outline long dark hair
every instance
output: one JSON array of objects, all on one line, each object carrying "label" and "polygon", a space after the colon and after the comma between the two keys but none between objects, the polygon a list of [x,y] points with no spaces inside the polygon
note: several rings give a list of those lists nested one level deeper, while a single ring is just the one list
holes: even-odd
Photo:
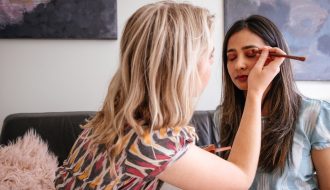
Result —
[{"label": "long dark hair", "polygon": [[[295,128],[295,122],[298,117],[301,98],[294,82],[291,64],[289,59],[285,59],[284,63],[281,65],[280,72],[272,81],[271,88],[263,100],[268,102],[271,109],[267,110],[269,114],[262,132],[262,139],[261,152],[259,160],[259,168],[266,172],[271,172],[280,169],[282,172],[288,159],[288,164],[292,164],[292,147]],[[257,15],[253,15],[248,18],[236,21],[227,32],[224,39],[222,56],[223,62],[223,71],[222,100],[221,111],[219,116],[220,120],[220,140],[221,146],[227,146],[232,145],[240,122],[244,107],[245,101],[244,93],[235,86],[231,79],[227,69],[227,53],[228,41],[232,35],[244,29],[247,29],[262,38],[265,43],[270,46],[279,48],[288,53],[288,48],[281,33],[273,22],[263,16]],[[220,155],[227,160],[229,152],[225,152]]]}]

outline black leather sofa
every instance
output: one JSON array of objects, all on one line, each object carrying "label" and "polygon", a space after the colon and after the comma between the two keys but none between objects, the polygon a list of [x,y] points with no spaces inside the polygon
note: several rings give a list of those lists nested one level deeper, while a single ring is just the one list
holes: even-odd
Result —
[{"label": "black leather sofa", "polygon": [[[10,141],[14,142],[18,137],[22,136],[30,129],[34,129],[48,145],[50,150],[57,156],[59,165],[61,165],[66,158],[74,142],[82,130],[79,125],[86,123],[86,120],[94,116],[96,112],[90,111],[81,111],[79,112],[58,112],[36,113],[19,113],[8,115],[4,121],[0,137],[0,145],[7,145]],[[219,138],[217,130],[215,127],[213,120],[214,111],[196,111],[193,116],[190,124],[195,127],[199,138],[196,142],[198,146],[203,146],[211,144],[215,144],[219,148]]]}]

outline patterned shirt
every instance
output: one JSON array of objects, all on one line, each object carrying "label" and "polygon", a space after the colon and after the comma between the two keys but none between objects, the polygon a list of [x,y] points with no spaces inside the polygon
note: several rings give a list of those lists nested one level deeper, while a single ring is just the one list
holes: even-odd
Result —
[{"label": "patterned shirt", "polygon": [[[287,164],[282,174],[278,173],[266,173],[259,170],[257,172],[253,183],[250,189],[255,190],[268,190],[272,189],[281,190],[311,190],[318,189],[317,180],[312,160],[311,153],[312,149],[321,150],[326,148],[330,148],[330,103],[324,101],[311,99],[304,97],[302,99],[299,117],[295,124],[295,132],[293,141],[292,154],[293,163],[289,167]],[[215,122],[217,126],[219,126],[219,122],[218,118],[220,109],[218,108],[215,114]]]},{"label": "patterned shirt", "polygon": [[162,129],[154,132],[150,135],[138,136],[132,129],[128,133],[127,138],[124,139],[126,146],[116,160],[115,168],[118,176],[110,176],[110,162],[108,159],[108,151],[104,145],[93,146],[91,142],[91,129],[85,129],[78,138],[72,148],[68,158],[61,167],[59,167],[56,173],[55,183],[56,189],[63,189],[67,190],[76,189],[87,189],[91,190],[102,189],[126,189],[135,190],[146,189],[151,190],[160,188],[161,184],[157,177],[164,169],[183,155],[187,150],[190,144],[194,144],[195,138],[195,132],[193,127],[178,127],[173,129]]}]

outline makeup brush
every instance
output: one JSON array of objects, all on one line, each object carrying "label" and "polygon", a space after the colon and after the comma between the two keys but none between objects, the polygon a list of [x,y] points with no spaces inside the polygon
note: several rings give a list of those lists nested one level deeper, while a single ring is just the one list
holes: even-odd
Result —
[{"label": "makeup brush", "polygon": [[[301,61],[305,61],[306,59],[306,57],[300,56],[287,55],[279,54],[273,52],[269,52],[269,56],[272,57],[283,57],[287,58]],[[261,55],[262,50],[253,50],[254,53],[260,53]]]}]

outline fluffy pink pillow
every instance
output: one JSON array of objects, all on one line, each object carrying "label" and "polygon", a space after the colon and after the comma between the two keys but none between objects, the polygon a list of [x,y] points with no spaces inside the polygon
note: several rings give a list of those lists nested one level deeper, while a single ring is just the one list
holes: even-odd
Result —
[{"label": "fluffy pink pillow", "polygon": [[20,138],[15,142],[6,146],[0,147],[0,189],[19,189],[26,190],[30,189],[37,190],[46,190],[55,189],[53,182],[55,178],[55,173],[57,166],[57,161],[56,156],[49,152],[47,144],[33,131],[28,131],[23,138]]}]

